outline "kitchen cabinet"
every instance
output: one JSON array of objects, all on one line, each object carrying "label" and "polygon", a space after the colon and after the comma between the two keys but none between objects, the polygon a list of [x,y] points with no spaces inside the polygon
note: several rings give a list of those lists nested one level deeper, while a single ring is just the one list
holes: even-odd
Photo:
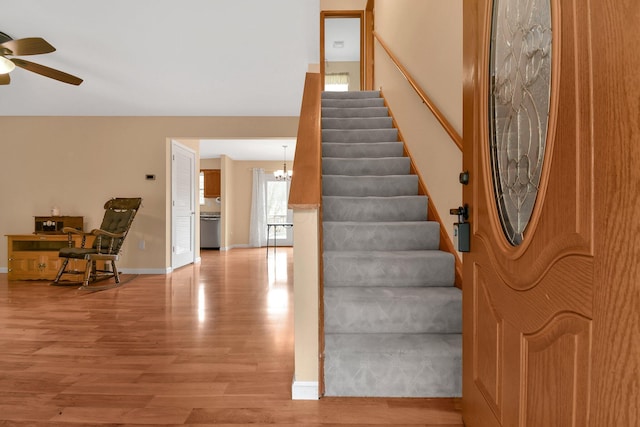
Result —
[{"label": "kitchen cabinet", "polygon": [[202,171],[204,175],[204,198],[213,198],[220,197],[221,189],[221,182],[220,169],[204,169]]}]

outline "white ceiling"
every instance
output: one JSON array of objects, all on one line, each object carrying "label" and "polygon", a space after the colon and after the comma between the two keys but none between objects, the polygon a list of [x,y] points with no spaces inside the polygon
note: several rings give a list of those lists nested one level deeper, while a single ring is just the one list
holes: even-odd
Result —
[{"label": "white ceiling", "polygon": [[[204,159],[215,158],[225,155],[234,160],[267,160],[284,161],[285,155],[287,160],[293,160],[295,151],[296,141],[294,138],[266,138],[264,139],[235,139],[213,140],[200,140],[200,158]],[[285,151],[283,146],[287,146]]]},{"label": "white ceiling", "polygon": [[20,69],[11,72],[11,85],[0,87],[0,115],[9,116],[53,115],[86,116],[295,116],[299,114],[305,72],[310,64],[319,63],[319,0],[1,0],[0,30],[15,38],[42,37],[57,48],[57,52],[23,58],[82,77],[85,81],[78,87],[66,84]]},{"label": "white ceiling", "polygon": [[[330,61],[360,61],[360,18],[325,18],[325,60]],[[336,47],[334,42],[342,42],[342,47]]]}]

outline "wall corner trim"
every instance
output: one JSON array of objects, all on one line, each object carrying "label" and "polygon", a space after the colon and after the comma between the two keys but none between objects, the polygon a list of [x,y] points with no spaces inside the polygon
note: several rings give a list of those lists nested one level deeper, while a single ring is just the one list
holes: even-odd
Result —
[{"label": "wall corner trim", "polygon": [[319,392],[319,385],[317,381],[296,381],[294,376],[292,384],[292,400],[319,400],[318,390]]}]

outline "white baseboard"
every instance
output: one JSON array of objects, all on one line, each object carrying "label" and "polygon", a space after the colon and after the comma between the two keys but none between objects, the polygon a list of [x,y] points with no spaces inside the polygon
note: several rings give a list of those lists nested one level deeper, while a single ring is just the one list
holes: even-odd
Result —
[{"label": "white baseboard", "polygon": [[0,267],[0,273],[8,273],[8,267]]},{"label": "white baseboard", "polygon": [[292,400],[319,400],[319,385],[317,381],[296,381],[294,378],[292,385]]}]

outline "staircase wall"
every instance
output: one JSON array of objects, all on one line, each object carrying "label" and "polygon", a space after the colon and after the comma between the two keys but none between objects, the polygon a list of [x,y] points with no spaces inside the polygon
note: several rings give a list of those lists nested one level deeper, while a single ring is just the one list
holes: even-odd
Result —
[{"label": "staircase wall", "polygon": [[[458,131],[462,134],[462,0],[454,0],[443,2],[439,0],[375,0],[375,31]],[[445,223],[445,228],[450,238],[453,234],[453,223],[455,218],[449,216],[449,209],[460,205],[462,201],[462,188],[458,181],[458,175],[462,167],[462,154],[440,125],[397,69],[385,51],[376,42],[375,53],[375,75],[374,88],[382,90],[422,178],[430,192],[431,200]]]}]

